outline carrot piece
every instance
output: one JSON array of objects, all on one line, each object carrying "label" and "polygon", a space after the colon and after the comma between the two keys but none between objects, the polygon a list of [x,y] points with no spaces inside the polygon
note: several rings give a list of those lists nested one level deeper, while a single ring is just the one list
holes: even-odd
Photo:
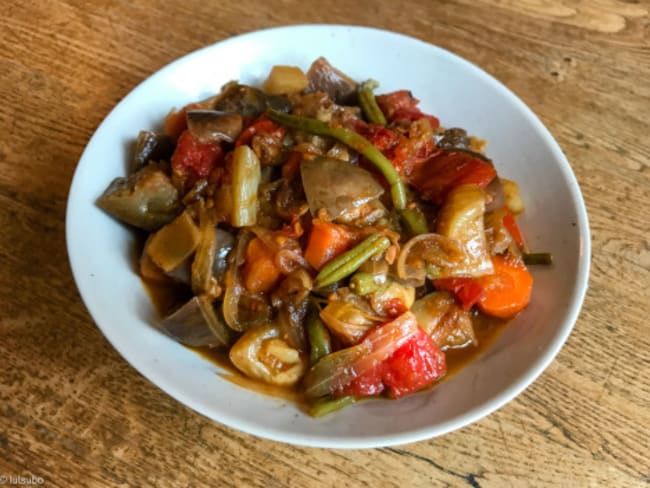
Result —
[{"label": "carrot piece", "polygon": [[482,286],[485,292],[476,305],[485,314],[503,318],[510,318],[522,310],[529,304],[533,282],[533,278],[524,264],[511,258],[500,256],[493,256],[492,260],[494,268],[494,274],[477,278],[478,283]]},{"label": "carrot piece", "polygon": [[314,269],[319,270],[335,257],[349,249],[354,242],[354,238],[351,232],[344,227],[339,225],[316,219],[312,222],[312,227],[305,252],[305,258]]},{"label": "carrot piece", "polygon": [[274,255],[263,242],[260,238],[255,238],[251,240],[246,249],[245,262],[242,274],[243,284],[247,291],[251,293],[266,292],[272,289],[281,277],[281,272],[276,265],[274,259]]}]

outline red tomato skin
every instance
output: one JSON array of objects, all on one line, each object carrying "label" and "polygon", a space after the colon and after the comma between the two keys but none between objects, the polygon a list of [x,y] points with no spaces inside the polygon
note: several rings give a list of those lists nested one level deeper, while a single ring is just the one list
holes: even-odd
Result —
[{"label": "red tomato skin", "polygon": [[208,176],[215,167],[223,158],[223,150],[219,144],[213,142],[202,144],[195,140],[186,129],[180,136],[175,150],[172,156],[171,162],[173,170],[184,174],[191,173],[199,178],[204,178]]},{"label": "red tomato skin", "polygon": [[382,378],[384,369],[384,363],[380,363],[364,374],[356,378],[345,386],[340,390],[333,393],[333,396],[355,396],[359,397],[372,396],[376,396],[382,393],[385,388]]},{"label": "red tomato skin", "polygon": [[463,184],[476,184],[484,189],[496,176],[496,170],[491,164],[469,154],[459,151],[437,153],[427,161],[417,166],[407,181],[420,193],[421,197],[440,205],[449,191],[456,186]]},{"label": "red tomato skin", "polygon": [[463,310],[469,310],[484,296],[485,291],[478,281],[476,279],[460,277],[461,278],[447,278],[434,280],[434,285],[437,289],[449,291],[454,294],[457,300],[460,304]]},{"label": "red tomato skin", "polygon": [[286,129],[267,118],[265,114],[263,114],[250,125],[243,130],[235,142],[235,147],[245,144],[249,144],[255,135],[262,135],[272,137],[279,140],[283,139],[286,133]]},{"label": "red tomato skin", "polygon": [[444,375],[446,371],[446,361],[444,353],[440,350],[431,337],[421,329],[417,333],[386,360],[352,381],[339,390],[331,393],[335,396],[375,396],[387,390],[390,397],[397,399],[420,390],[430,385]]},{"label": "red tomato skin", "polygon": [[430,385],[444,375],[446,371],[446,362],[445,355],[437,346],[430,336],[421,329],[415,337],[397,350],[384,364],[383,382],[387,389],[389,396],[396,399],[416,392]]}]

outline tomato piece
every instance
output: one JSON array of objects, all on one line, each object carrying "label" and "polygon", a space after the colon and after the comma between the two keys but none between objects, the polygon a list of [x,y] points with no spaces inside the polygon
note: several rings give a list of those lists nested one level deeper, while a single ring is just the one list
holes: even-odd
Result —
[{"label": "tomato piece", "polygon": [[179,137],[176,148],[172,156],[171,162],[173,170],[185,175],[189,174],[201,178],[207,177],[213,169],[223,158],[224,153],[219,143],[213,142],[202,144],[193,138],[189,131],[185,130]]},{"label": "tomato piece", "polygon": [[377,364],[334,393],[335,396],[375,396],[387,390],[390,397],[397,399],[420,390],[430,385],[444,375],[446,371],[446,361],[444,353],[440,350],[431,337],[419,327],[417,332],[404,344],[382,363]]},{"label": "tomato piece", "polygon": [[286,133],[286,129],[267,118],[265,114],[262,114],[257,120],[243,130],[235,142],[235,147],[246,144],[250,144],[255,135],[261,135],[271,137],[278,140],[283,139]]},{"label": "tomato piece", "polygon": [[397,399],[420,390],[430,385],[444,375],[446,371],[446,359],[444,354],[429,335],[421,329],[409,341],[396,351],[384,364],[383,382],[387,389],[390,397]]},{"label": "tomato piece", "polygon": [[376,147],[386,155],[386,153],[394,148],[399,141],[400,137],[397,133],[387,128],[380,124],[368,124],[364,134],[363,135]]},{"label": "tomato piece", "polygon": [[415,168],[408,180],[420,194],[422,198],[440,204],[450,189],[462,184],[476,184],[484,189],[496,176],[496,169],[489,163],[462,151],[446,151],[435,155],[427,161]]},{"label": "tomato piece", "polygon": [[514,217],[510,211],[507,211],[502,220],[504,226],[508,231],[512,237],[519,248],[519,249],[523,250],[525,245],[522,233],[521,232]]},{"label": "tomato piece", "polygon": [[395,111],[391,120],[391,121],[399,123],[400,122],[411,122],[419,120],[424,118],[428,120],[430,124],[432,129],[436,129],[440,126],[439,119],[432,115],[429,115],[422,112],[417,108],[408,108],[404,109],[399,109]]},{"label": "tomato piece", "polygon": [[473,278],[468,278],[460,277],[458,278],[451,278],[437,279],[433,281],[435,287],[440,290],[445,290],[452,293],[460,304],[463,310],[468,310],[478,302],[484,295],[485,291],[478,281]]},{"label": "tomato piece", "polygon": [[360,397],[367,396],[375,396],[380,394],[384,391],[385,387],[383,382],[384,364],[380,363],[362,375],[357,377],[345,386],[339,391],[334,394],[337,396],[356,396]]},{"label": "tomato piece", "polygon": [[377,103],[388,120],[393,120],[395,113],[401,110],[406,110],[416,108],[419,100],[413,97],[411,92],[407,90],[399,90],[393,92],[376,96]]},{"label": "tomato piece", "polygon": [[417,107],[419,100],[413,97],[410,91],[406,90],[399,90],[390,93],[377,96],[376,101],[389,122],[405,124],[425,118],[428,120],[432,128],[435,129],[439,127],[439,120],[435,117],[431,115],[425,114]]}]

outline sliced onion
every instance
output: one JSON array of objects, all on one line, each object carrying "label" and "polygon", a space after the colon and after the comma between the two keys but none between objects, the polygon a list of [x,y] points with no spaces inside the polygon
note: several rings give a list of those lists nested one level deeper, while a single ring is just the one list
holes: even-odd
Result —
[{"label": "sliced onion", "polygon": [[415,301],[412,310],[421,328],[431,336],[441,350],[464,347],[472,343],[476,343],[476,338],[473,327],[470,313],[462,309],[451,294],[445,291],[437,291]]},{"label": "sliced onion", "polygon": [[238,369],[249,377],[280,386],[291,386],[295,384],[302,378],[307,366],[306,357],[282,339],[280,328],[273,324],[268,324],[250,330],[243,334],[231,348],[229,354],[230,360]]},{"label": "sliced onion", "polygon": [[464,263],[466,256],[461,243],[438,234],[431,233],[417,236],[408,241],[400,252],[396,264],[396,270],[399,278],[416,287],[424,284],[428,272],[427,268],[434,267],[438,273],[438,277],[451,276],[456,265]]},{"label": "sliced onion", "polygon": [[411,312],[407,312],[390,322],[379,326],[371,330],[359,344],[327,355],[320,359],[308,372],[304,379],[305,393],[309,398],[318,398],[340,390],[356,378],[362,375],[378,364],[385,360],[417,333],[419,328],[416,318]]},{"label": "sliced onion", "polygon": [[453,269],[446,270],[438,277],[467,276],[479,276],[492,273],[493,267],[488,250],[484,226],[485,202],[485,194],[481,188],[476,185],[461,185],[454,188],[449,192],[439,213],[436,229],[438,233],[447,238],[460,242],[465,254],[464,259],[455,263]]},{"label": "sliced onion", "polygon": [[241,283],[239,270],[245,259],[245,252],[248,244],[253,237],[252,233],[245,231],[239,234],[236,246],[229,259],[229,267],[224,278],[225,290],[222,307],[223,315],[226,322],[233,330],[242,331],[249,329],[267,322],[271,316],[271,310],[269,305],[263,297],[248,294]]}]

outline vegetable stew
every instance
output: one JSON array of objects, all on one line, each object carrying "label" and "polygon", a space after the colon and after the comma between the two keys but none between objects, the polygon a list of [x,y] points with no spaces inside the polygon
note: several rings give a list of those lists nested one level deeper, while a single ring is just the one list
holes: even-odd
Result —
[{"label": "vegetable stew", "polygon": [[162,329],[177,341],[233,368],[241,385],[302,399],[313,416],[322,416],[365,397],[402,398],[434,384],[485,349],[505,323],[529,304],[534,280],[526,265],[552,263],[550,253],[530,253],[515,219],[525,210],[517,183],[499,177],[492,161],[484,153],[485,143],[459,128],[443,128],[436,116],[424,112],[408,89],[376,95],[379,84],[373,80],[358,83],[319,57],[306,73],[293,66],[275,66],[260,89],[231,81],[214,96],[168,113],[162,133],[143,131],[138,135],[129,175],[114,180],[96,202],[103,210],[134,228],[143,238],[138,257],[139,272],[160,312]]}]

